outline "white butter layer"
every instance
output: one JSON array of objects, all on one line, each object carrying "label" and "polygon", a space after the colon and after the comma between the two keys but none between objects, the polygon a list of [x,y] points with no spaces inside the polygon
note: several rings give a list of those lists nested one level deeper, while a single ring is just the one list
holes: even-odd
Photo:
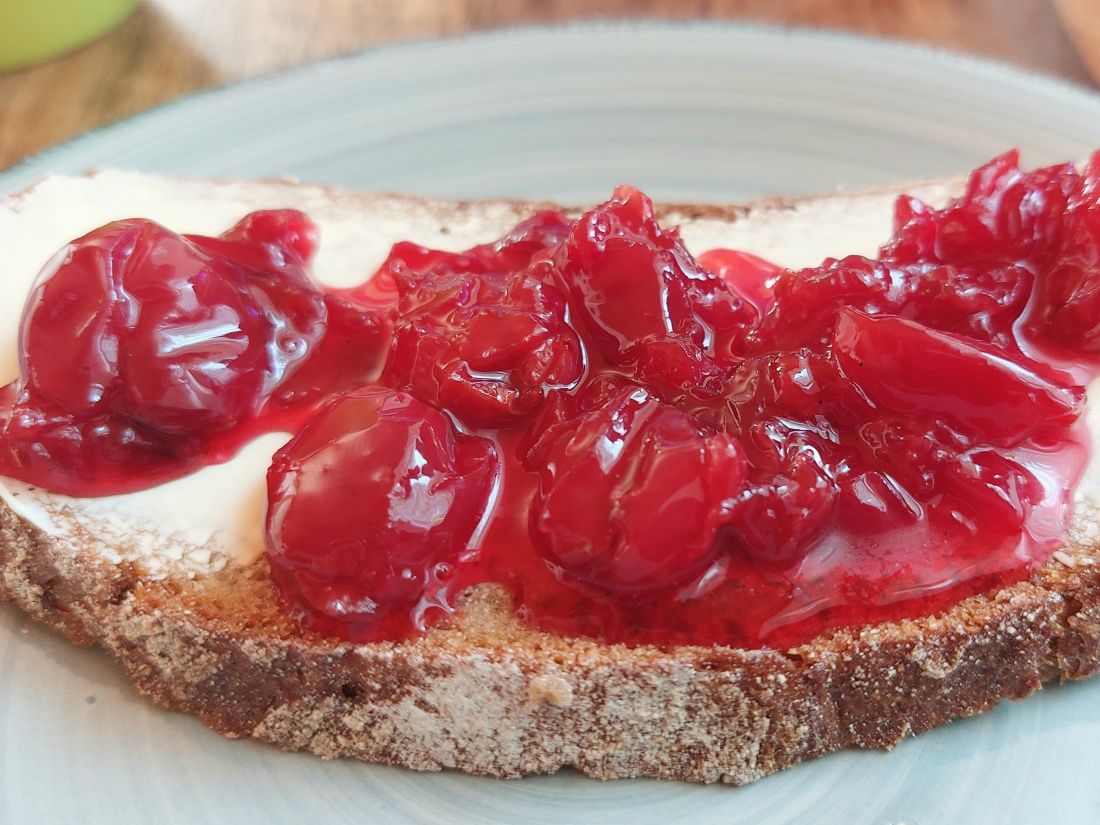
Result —
[{"label": "white butter layer", "polygon": [[[251,210],[292,207],[307,212],[321,227],[321,244],[314,273],[324,284],[346,287],[360,282],[374,272],[395,241],[410,240],[430,247],[457,250],[498,238],[515,224],[517,215],[511,204],[498,204],[450,216],[433,203],[396,198],[351,196],[322,188],[278,183],[220,183],[176,180],[123,172],[106,172],[82,178],[48,178],[26,194],[0,201],[0,258],[3,262],[2,289],[9,300],[0,305],[0,384],[18,377],[18,326],[24,300],[43,264],[66,243],[111,220],[144,216],[185,234],[219,234]],[[139,493],[93,499],[75,499],[49,493],[12,480],[0,479],[0,498],[24,517],[57,537],[84,544],[89,535],[112,559],[139,558],[154,571],[167,565],[200,573],[219,568],[231,559],[246,563],[262,551],[264,479],[271,456],[287,437],[275,432],[258,439],[227,464],[208,467],[188,477]],[[761,208],[731,223],[706,219],[680,221],[683,240],[694,253],[721,247],[745,250],[790,268],[815,265],[826,257],[853,254],[873,255],[890,233],[894,195],[876,194],[806,200],[793,207]],[[1100,501],[1100,466],[1095,451],[1079,493],[1089,501]],[[945,186],[928,186],[910,190],[932,203],[944,202],[950,193]],[[1100,409],[1091,404],[1086,411],[1091,433],[1100,433]]]}]

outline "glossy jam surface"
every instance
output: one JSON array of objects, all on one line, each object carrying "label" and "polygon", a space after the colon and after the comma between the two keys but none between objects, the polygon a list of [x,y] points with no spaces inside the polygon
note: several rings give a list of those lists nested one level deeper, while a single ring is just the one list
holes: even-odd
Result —
[{"label": "glossy jam surface", "polygon": [[[115,222],[78,239],[59,252],[40,275],[27,302],[20,329],[21,381],[4,388],[3,437],[0,441],[0,472],[55,491],[75,495],[100,495],[138,490],[228,458],[249,438],[264,430],[292,425],[335,390],[363,383],[378,374],[387,341],[384,316],[324,293],[313,283],[308,266],[317,246],[317,228],[300,211],[253,212],[219,238],[179,235],[151,221],[137,219]],[[354,329],[358,351],[340,359],[339,375],[314,355],[336,347],[345,328]]]},{"label": "glossy jam surface", "polygon": [[[553,212],[537,213],[499,241],[455,254],[399,243],[370,284],[352,290],[322,291],[307,276],[315,235],[297,213],[260,213],[218,239],[183,238],[142,222],[115,224],[76,242],[37,285],[23,323],[24,378],[7,389],[9,409],[0,470],[39,483],[68,478],[67,493],[96,494],[117,490],[129,466],[154,465],[137,483],[152,483],[187,456],[218,461],[218,450],[278,421],[300,427],[269,469],[266,533],[271,571],[290,608],[310,628],[360,641],[403,639],[447,618],[461,589],[487,580],[505,584],[524,619],[544,629],[631,643],[795,645],[831,627],[925,613],[1026,575],[1064,541],[1075,485],[1088,455],[1083,389],[1100,356],[1100,161],[1023,173],[1008,154],[972,174],[965,194],[942,210],[899,198],[893,237],[875,258],[830,259],[811,269],[790,272],[741,251],[713,250],[693,258],[673,229],[659,227],[647,198],[629,187],[575,220]],[[65,329],[78,356],[68,368],[56,342]]]},{"label": "glossy jam surface", "polygon": [[368,386],[339,397],[306,423],[291,443],[277,453],[268,474],[269,507],[266,527],[280,571],[294,570],[279,578],[294,604],[308,605],[310,625],[330,634],[406,635],[408,625],[432,604],[445,605],[454,568],[470,557],[469,544],[497,478],[498,463],[495,445],[488,439],[456,432],[446,415],[405,392]]}]

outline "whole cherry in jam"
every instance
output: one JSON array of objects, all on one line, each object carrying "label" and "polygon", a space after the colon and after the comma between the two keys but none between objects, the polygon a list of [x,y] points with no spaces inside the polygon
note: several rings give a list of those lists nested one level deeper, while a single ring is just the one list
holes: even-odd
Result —
[{"label": "whole cherry in jam", "polygon": [[400,638],[425,627],[425,614],[432,609],[449,611],[454,594],[447,589],[457,567],[469,558],[472,536],[485,512],[498,474],[497,453],[490,440],[458,432],[448,417],[405,392],[382,388],[364,388],[339,397],[320,410],[274,458],[267,477],[269,505],[266,523],[266,538],[272,575],[308,627],[364,641]]},{"label": "whole cherry in jam", "polygon": [[550,258],[536,265],[568,294],[577,325],[585,330],[598,354],[612,366],[669,397],[687,396],[709,398],[717,397],[746,332],[756,322],[756,310],[727,283],[698,265],[674,232],[659,227],[650,200],[634,188],[619,187],[609,202],[583,215]]},{"label": "whole cherry in jam", "polygon": [[299,370],[325,334],[329,317],[326,299],[307,271],[317,243],[317,229],[302,212],[283,210],[251,214],[220,238],[181,236],[147,219],[118,221],[80,238],[56,256],[33,287],[20,328],[22,381],[9,389],[0,467],[5,473],[75,495],[128,491],[190,471],[221,449],[210,440],[253,425],[273,396]]},{"label": "whole cherry in jam", "polygon": [[896,413],[924,417],[939,417],[970,433],[980,433],[987,443],[1010,447],[1043,429],[1072,423],[1081,412],[1084,394],[1083,388],[1060,386],[1003,355],[994,348],[957,335],[940,332],[896,316],[871,316],[846,308],[839,314],[832,351],[846,379],[859,388],[876,407]]},{"label": "whole cherry in jam", "polygon": [[746,476],[746,461],[735,439],[727,433],[711,431],[636,385],[627,385],[601,404],[553,430],[543,448],[539,488],[531,509],[531,534],[536,550],[568,579],[624,593],[665,588],[698,574],[715,557],[715,539]]}]

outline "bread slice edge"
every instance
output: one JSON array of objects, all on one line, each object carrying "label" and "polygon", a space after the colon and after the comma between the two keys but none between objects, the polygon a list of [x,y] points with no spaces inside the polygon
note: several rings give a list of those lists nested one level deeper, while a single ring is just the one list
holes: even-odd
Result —
[{"label": "bread slice edge", "polygon": [[[702,647],[668,648],[611,646],[532,631],[515,618],[503,590],[488,584],[466,594],[452,625],[405,644],[354,645],[300,632],[279,608],[262,557],[224,559],[205,570],[118,556],[75,522],[63,537],[30,521],[6,500],[0,507],[0,595],[80,644],[101,644],[142,691],[165,707],[192,713],[228,737],[252,736],[282,748],[431,770],[450,768],[502,778],[547,773],[569,765],[600,779],[637,776],[741,784],[846,746],[889,748],[905,737],[1032,693],[1047,681],[1086,678],[1100,669],[1100,552],[1095,535],[1100,515],[1091,505],[1080,508],[1073,540],[1028,581],[962,602],[943,614],[828,633],[805,645],[784,651]],[[436,223],[442,237],[461,240],[471,224],[487,232],[527,213],[529,205],[509,201],[461,203],[369,196],[279,182],[250,184],[159,180],[155,184],[203,201],[233,187],[227,199],[264,207],[275,203],[363,216],[381,208],[391,222]],[[890,192],[722,207],[663,206],[663,219],[683,225],[686,239],[704,222],[739,227],[738,237],[766,224],[773,237],[800,232],[800,223],[842,204],[889,204]],[[27,204],[34,192],[0,205]],[[181,231],[220,231],[204,227],[179,227]]]}]

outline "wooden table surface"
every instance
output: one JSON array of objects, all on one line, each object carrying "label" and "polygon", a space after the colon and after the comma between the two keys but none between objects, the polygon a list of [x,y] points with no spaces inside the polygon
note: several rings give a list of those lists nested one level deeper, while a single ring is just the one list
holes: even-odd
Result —
[{"label": "wooden table surface", "polygon": [[76,52],[51,61],[0,76],[0,170],[45,147],[189,92],[388,42],[443,36],[495,27],[589,19],[639,18],[740,20],[852,31],[984,56],[1093,87],[1100,87],[1100,2],[1096,0],[143,0],[134,14],[108,35]]}]

